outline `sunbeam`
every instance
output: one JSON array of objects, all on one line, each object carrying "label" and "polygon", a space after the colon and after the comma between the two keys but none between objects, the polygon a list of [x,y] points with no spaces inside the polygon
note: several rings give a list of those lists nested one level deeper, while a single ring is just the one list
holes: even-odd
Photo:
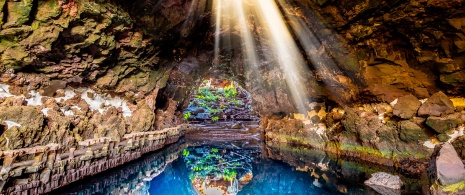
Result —
[{"label": "sunbeam", "polygon": [[[232,7],[224,0],[215,0],[216,13],[215,44],[215,61],[218,61],[218,57],[221,49],[221,27],[223,23],[229,22],[235,25],[240,34],[240,42],[241,48],[244,53],[244,62],[246,66],[252,73],[251,77],[259,78],[258,72],[258,67],[261,61],[269,63],[276,63],[280,69],[295,106],[301,113],[305,113],[309,98],[306,94],[305,81],[304,73],[308,70],[302,55],[298,47],[293,38],[289,28],[285,24],[283,16],[280,11],[278,5],[272,0],[249,0],[235,1]],[[266,54],[257,52],[259,46],[268,48],[271,52]],[[258,36],[254,37],[253,30],[261,31]],[[226,21],[219,18],[227,19]]]}]

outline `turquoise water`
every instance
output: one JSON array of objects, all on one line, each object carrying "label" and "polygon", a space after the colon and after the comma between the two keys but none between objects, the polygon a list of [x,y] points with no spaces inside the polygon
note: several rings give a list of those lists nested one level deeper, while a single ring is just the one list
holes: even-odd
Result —
[{"label": "turquoise water", "polygon": [[362,184],[368,174],[350,165],[346,165],[329,160],[323,154],[316,152],[297,153],[284,150],[270,148],[261,144],[237,143],[178,143],[165,148],[158,152],[144,156],[142,159],[95,176],[64,188],[50,194],[146,194],[169,195],[216,194],[270,195],[293,194],[378,194]]}]

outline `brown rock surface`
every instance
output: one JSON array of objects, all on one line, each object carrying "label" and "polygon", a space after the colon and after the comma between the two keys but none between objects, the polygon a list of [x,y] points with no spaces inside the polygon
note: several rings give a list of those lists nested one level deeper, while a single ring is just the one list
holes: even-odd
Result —
[{"label": "brown rock surface", "polygon": [[421,105],[421,103],[415,96],[411,95],[407,95],[399,98],[396,105],[393,108],[393,114],[401,118],[405,119],[409,119],[416,115],[416,114],[418,110]]},{"label": "brown rock surface", "polygon": [[421,116],[440,116],[444,114],[450,114],[454,112],[455,108],[452,101],[442,92],[439,92],[434,94],[429,98],[428,98],[426,102],[421,105],[418,111],[418,115]]},{"label": "brown rock surface", "polygon": [[41,139],[44,120],[43,114],[39,110],[35,108],[28,107],[22,106],[16,106],[10,107],[0,106],[0,120],[3,120],[5,124],[8,121],[13,122],[18,124],[18,126],[9,125],[10,128],[6,127],[6,129],[0,137],[0,146],[2,150],[15,149],[36,146],[40,144],[37,139]]}]

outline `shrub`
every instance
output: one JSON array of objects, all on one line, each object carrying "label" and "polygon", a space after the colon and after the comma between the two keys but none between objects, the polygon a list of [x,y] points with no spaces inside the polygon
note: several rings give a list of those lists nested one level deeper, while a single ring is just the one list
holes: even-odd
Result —
[{"label": "shrub", "polygon": [[235,98],[237,95],[238,94],[235,88],[235,86],[234,88],[231,84],[230,86],[226,86],[224,89],[224,96],[227,98]]},{"label": "shrub", "polygon": [[191,113],[189,112],[186,113],[185,112],[183,116],[184,120],[188,120],[191,116]]}]

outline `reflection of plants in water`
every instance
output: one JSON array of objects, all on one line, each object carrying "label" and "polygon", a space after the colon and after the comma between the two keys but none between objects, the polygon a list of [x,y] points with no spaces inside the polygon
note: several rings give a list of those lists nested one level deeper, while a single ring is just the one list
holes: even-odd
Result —
[{"label": "reflection of plants in water", "polygon": [[253,157],[250,155],[252,151],[246,150],[235,150],[212,148],[205,146],[204,147],[188,148],[183,151],[183,158],[186,163],[186,165],[191,171],[189,174],[189,178],[193,181],[197,179],[204,181],[205,179],[218,181],[222,180],[231,182],[236,179],[251,173],[252,171],[252,165]]},{"label": "reflection of plants in water", "polygon": [[183,151],[183,156],[185,157],[189,156],[190,152],[185,149]]}]

